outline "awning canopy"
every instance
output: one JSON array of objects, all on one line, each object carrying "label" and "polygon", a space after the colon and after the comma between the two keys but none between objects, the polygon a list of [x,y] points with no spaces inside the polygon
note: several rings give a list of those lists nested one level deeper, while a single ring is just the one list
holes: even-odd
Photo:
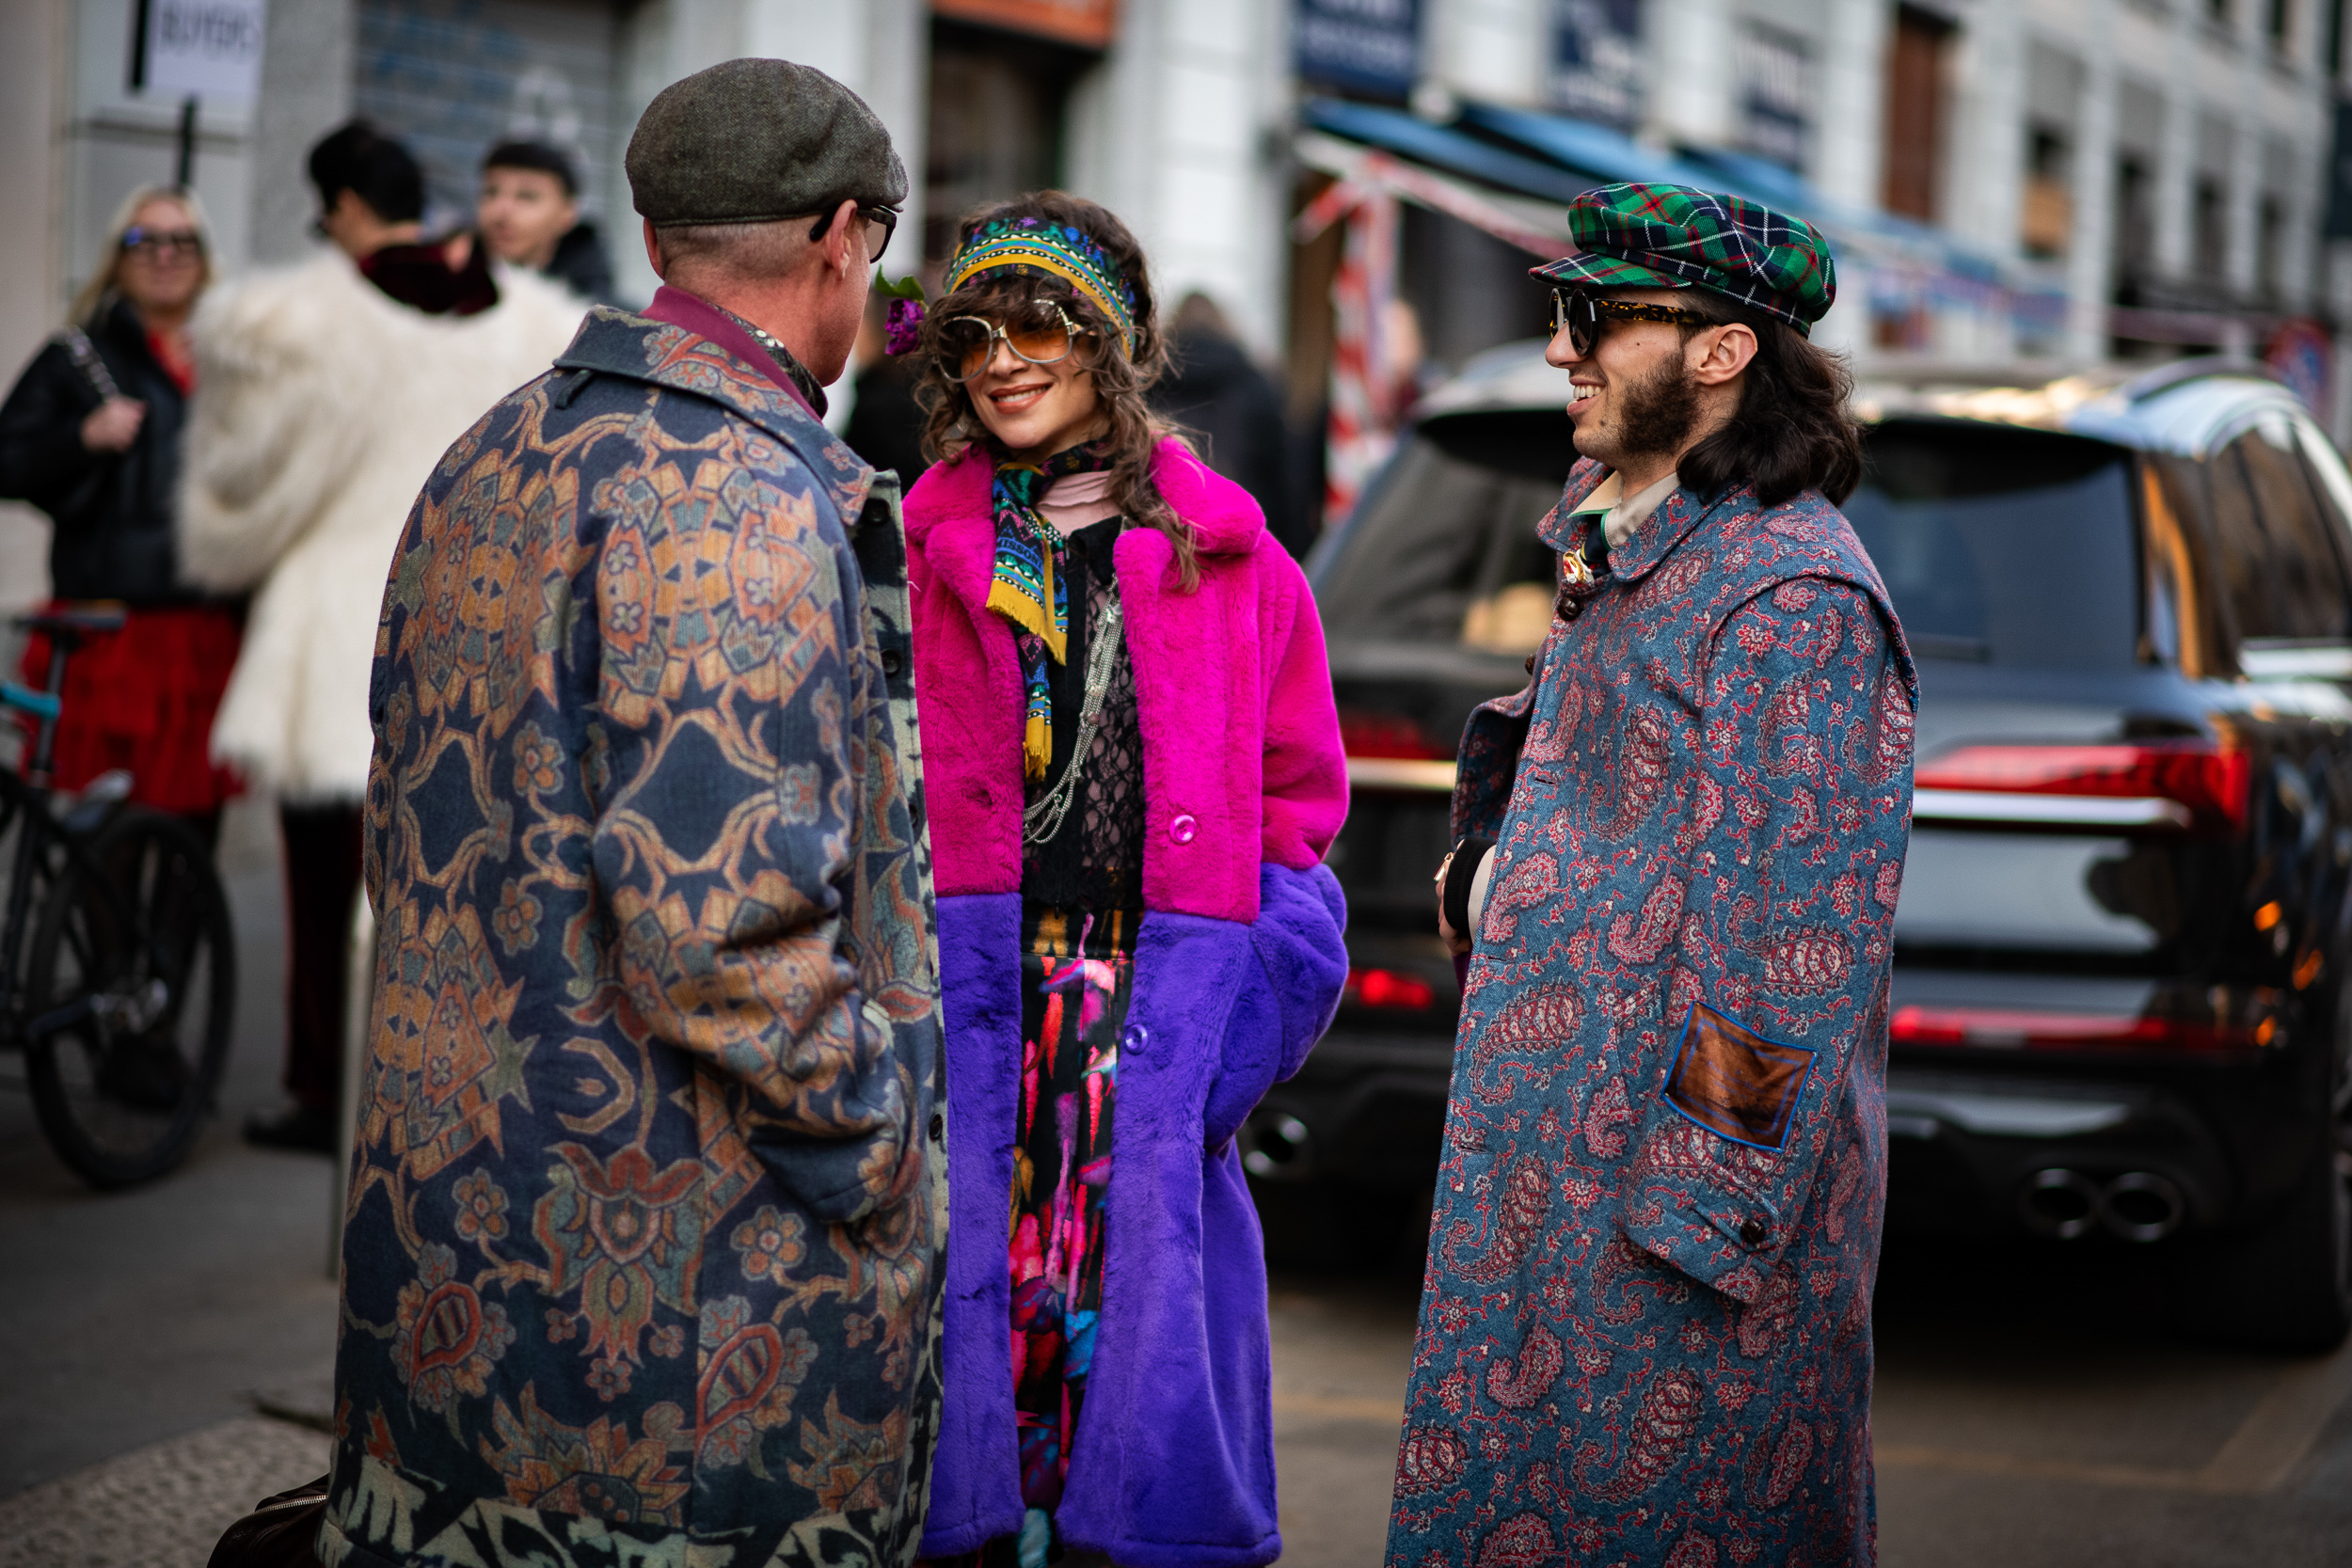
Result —
[{"label": "awning canopy", "polygon": [[1588,179],[1557,165],[1518,153],[1394,109],[1338,100],[1315,99],[1300,106],[1300,124],[1360,144],[1395,153],[1445,172],[1463,175],[1502,190],[1565,203],[1604,180]]},{"label": "awning canopy", "polygon": [[[2034,268],[1970,247],[1944,231],[1902,216],[1832,201],[1793,172],[1741,152],[1707,150],[1663,151],[1606,126],[1565,117],[1483,103],[1465,103],[1452,124],[1438,125],[1393,108],[1319,98],[1300,107],[1301,129],[1384,151],[1432,170],[1529,199],[1511,206],[1523,226],[1536,205],[1564,204],[1596,185],[1626,182],[1674,182],[1732,192],[1806,219],[1822,230],[1842,261],[1873,274],[1868,287],[1876,303],[1899,306],[1922,293],[1979,309],[2042,309],[2054,307],[2060,289]],[[1300,155],[1312,166],[1340,172],[1327,144],[1311,156],[1302,135]],[[1541,231],[1565,233],[1558,218],[1533,214],[1533,225]],[[1397,193],[1424,205],[1441,206],[1408,189]]]}]

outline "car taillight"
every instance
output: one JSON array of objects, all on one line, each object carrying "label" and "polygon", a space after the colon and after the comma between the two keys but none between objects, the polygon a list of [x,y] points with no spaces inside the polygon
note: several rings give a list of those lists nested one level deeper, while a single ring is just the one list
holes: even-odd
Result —
[{"label": "car taillight", "polygon": [[[2238,831],[2246,823],[2250,768],[2247,752],[2201,741],[2067,745],[1979,744],[1963,747],[1917,768],[1915,815],[1921,819],[2048,821],[2081,826],[2204,828]],[[2068,809],[2058,801],[2084,803]]]},{"label": "car taillight", "polygon": [[1896,1008],[1890,1023],[1891,1042],[1898,1046],[2053,1051],[2163,1050],[2191,1052],[2246,1051],[2267,1046],[2277,1037],[2278,1021],[2274,1015],[2231,1022],[2141,1016],[2075,1014],[1999,1008],[1914,1005]]},{"label": "car taillight", "polygon": [[1439,745],[1410,719],[1392,714],[1342,708],[1339,718],[1343,752],[1350,757],[1452,761],[1455,754],[1454,747]]},{"label": "car taillight", "polygon": [[1431,984],[1410,974],[1381,968],[1350,968],[1346,978],[1343,1000],[1352,1004],[1374,1008],[1425,1009],[1433,1006],[1437,995]]}]

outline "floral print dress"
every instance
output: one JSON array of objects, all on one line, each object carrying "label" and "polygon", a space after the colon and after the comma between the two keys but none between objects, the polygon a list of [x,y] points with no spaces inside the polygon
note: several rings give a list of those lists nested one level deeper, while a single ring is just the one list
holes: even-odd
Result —
[{"label": "floral print dress", "polygon": [[1120,1039],[1131,998],[1136,934],[1142,911],[1143,768],[1132,667],[1123,646],[1116,656],[1098,729],[1084,759],[1073,760],[1089,647],[1115,593],[1111,547],[1125,524],[1115,516],[1075,531],[1064,544],[1061,563],[1071,586],[1068,659],[1052,668],[1055,755],[1045,777],[1028,784],[1029,800],[1041,797],[1073,765],[1084,768],[1077,796],[1052,838],[1024,845],[1023,1053],[1009,1248],[1014,1393],[1023,1497],[1031,1513],[1019,1543],[994,1542],[977,1559],[1032,1568],[1045,1560],[1085,1392],[1101,1301]]}]

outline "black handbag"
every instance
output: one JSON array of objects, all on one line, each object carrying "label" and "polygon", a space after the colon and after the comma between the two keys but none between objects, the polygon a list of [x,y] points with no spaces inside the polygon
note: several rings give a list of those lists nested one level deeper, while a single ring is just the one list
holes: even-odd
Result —
[{"label": "black handbag", "polygon": [[261,1500],[250,1513],[235,1522],[216,1544],[207,1568],[323,1568],[314,1544],[326,1510],[331,1475],[323,1475],[312,1481]]}]

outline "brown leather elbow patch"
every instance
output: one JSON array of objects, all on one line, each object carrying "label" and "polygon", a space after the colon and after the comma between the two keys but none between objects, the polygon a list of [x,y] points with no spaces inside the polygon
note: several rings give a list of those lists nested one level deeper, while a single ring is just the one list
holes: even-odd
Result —
[{"label": "brown leather elbow patch", "polygon": [[1669,1104],[1694,1123],[1732,1141],[1774,1150],[1782,1148],[1814,1055],[1813,1049],[1768,1040],[1703,1004],[1696,1004],[1686,1022],[1663,1094]]}]

